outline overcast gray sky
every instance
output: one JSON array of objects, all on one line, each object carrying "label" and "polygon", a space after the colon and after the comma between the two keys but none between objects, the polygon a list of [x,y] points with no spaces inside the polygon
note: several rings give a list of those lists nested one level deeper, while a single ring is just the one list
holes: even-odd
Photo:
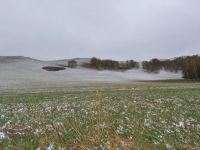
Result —
[{"label": "overcast gray sky", "polygon": [[0,0],[0,55],[20,55],[32,57],[39,59],[57,59],[77,57],[90,57],[94,56],[103,58],[144,60],[155,57],[165,58],[169,58],[182,55],[200,54],[200,0]]}]

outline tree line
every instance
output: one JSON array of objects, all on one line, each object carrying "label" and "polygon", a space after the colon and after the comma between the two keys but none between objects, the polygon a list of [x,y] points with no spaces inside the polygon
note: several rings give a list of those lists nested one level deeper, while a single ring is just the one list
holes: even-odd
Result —
[{"label": "tree line", "polygon": [[[189,79],[200,79],[200,56],[198,55],[192,55],[194,56],[189,56],[177,57],[173,59],[166,59],[162,60],[157,58],[152,59],[149,61],[143,61],[142,63],[142,67],[144,71],[152,73],[159,73],[160,70],[163,70],[172,72],[176,72],[176,73],[180,71],[182,72],[184,78]],[[86,64],[83,66],[99,70],[126,70],[136,68],[136,69],[139,68],[139,63],[133,60],[130,60],[121,62],[109,59],[104,60],[93,57],[88,64]],[[77,66],[77,62],[74,60],[70,60],[68,63],[68,67],[72,68],[76,68]]]},{"label": "tree line", "polygon": [[90,67],[95,69],[102,70],[124,70],[128,69],[139,68],[139,63],[133,60],[130,60],[125,62],[121,62],[113,60],[102,60],[94,57],[94,58],[91,59],[90,63]]},{"label": "tree line", "polygon": [[149,61],[143,61],[142,64],[144,70],[148,72],[152,72],[157,73],[161,70],[164,70],[174,72],[182,71],[183,75],[184,78],[189,79],[200,79],[200,56],[196,55],[192,56],[188,56],[178,57],[173,59],[169,59],[161,60],[156,58],[152,59]]}]

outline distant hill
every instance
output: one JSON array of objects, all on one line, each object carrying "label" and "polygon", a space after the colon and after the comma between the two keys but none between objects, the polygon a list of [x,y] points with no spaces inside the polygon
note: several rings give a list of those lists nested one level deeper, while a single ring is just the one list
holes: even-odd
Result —
[{"label": "distant hill", "polygon": [[16,56],[0,56],[0,63],[10,63],[22,61],[32,60],[36,60],[35,59],[29,58],[30,57]]}]

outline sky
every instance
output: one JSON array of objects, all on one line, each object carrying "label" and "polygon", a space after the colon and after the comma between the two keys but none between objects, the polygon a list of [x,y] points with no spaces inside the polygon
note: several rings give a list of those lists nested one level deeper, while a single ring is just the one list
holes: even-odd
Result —
[{"label": "sky", "polygon": [[200,0],[109,0],[0,0],[0,56],[26,56],[38,59],[47,60],[81,57],[86,58],[90,57],[109,58],[121,60],[129,59],[140,60],[145,60],[153,58],[171,58],[184,55],[200,54]]}]

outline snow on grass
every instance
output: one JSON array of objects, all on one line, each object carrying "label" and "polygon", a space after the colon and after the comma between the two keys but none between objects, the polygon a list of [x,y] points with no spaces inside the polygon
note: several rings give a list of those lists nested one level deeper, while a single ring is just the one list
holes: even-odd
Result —
[{"label": "snow on grass", "polygon": [[6,139],[7,137],[4,132],[0,132],[0,140]]},{"label": "snow on grass", "polygon": [[31,146],[25,149],[36,148],[56,149],[70,147],[73,149],[79,149],[83,148],[88,149],[161,149],[198,149],[200,138],[199,134],[200,130],[199,97],[200,99],[199,87],[193,88],[187,88],[183,90],[183,88],[148,88],[137,87],[124,90],[104,90],[101,94],[93,92],[72,92],[68,93],[62,92],[26,94],[0,95],[0,116],[0,136],[3,141],[3,145],[4,149],[9,143],[12,146],[23,147],[29,145]]}]

